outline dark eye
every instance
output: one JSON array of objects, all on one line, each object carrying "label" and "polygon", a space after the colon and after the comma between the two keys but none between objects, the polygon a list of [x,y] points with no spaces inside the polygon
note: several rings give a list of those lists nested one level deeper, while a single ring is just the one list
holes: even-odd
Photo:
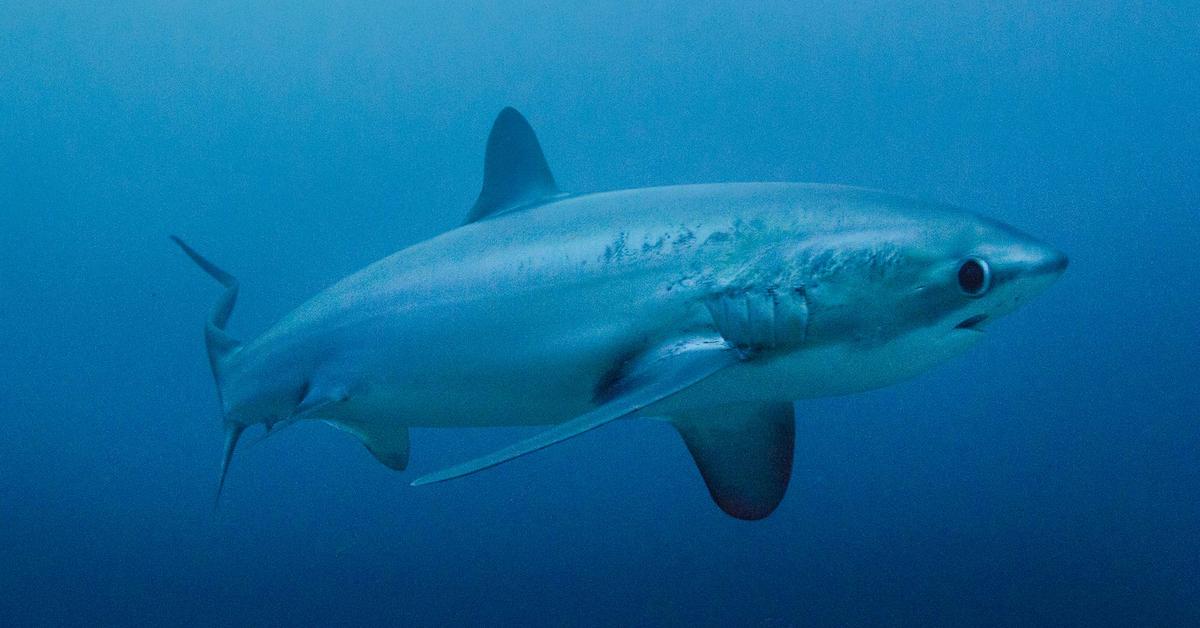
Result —
[{"label": "dark eye", "polygon": [[975,258],[968,258],[959,268],[957,276],[959,285],[963,292],[972,297],[982,296],[990,286],[990,271],[985,261]]}]

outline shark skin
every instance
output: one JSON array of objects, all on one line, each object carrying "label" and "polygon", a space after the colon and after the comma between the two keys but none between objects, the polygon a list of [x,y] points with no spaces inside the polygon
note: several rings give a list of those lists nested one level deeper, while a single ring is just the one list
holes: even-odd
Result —
[{"label": "shark skin", "polygon": [[186,251],[228,288],[205,329],[229,438],[223,470],[244,428],[260,423],[269,428],[299,420],[324,420],[359,437],[375,456],[394,469],[408,464],[408,427],[554,426],[543,435],[415,482],[426,483],[467,475],[625,417],[668,419],[679,429],[718,505],[735,517],[757,520],[769,514],[783,497],[791,467],[793,400],[861,392],[909,379],[970,348],[985,336],[984,327],[1033,298],[1057,279],[1068,263],[1059,251],[1009,226],[953,207],[848,186],[778,183],[684,185],[576,195],[559,193],[532,131],[520,114],[506,108],[493,129],[485,159],[484,190],[465,225],[395,253],[334,284],[245,345],[224,334],[237,281],[184,245]]}]

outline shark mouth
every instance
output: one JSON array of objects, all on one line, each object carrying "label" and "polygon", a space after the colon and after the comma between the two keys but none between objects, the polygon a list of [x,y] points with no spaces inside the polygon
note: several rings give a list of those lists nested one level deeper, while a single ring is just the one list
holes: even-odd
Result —
[{"label": "shark mouth", "polygon": [[968,318],[959,323],[955,327],[955,329],[959,329],[975,331],[982,331],[978,326],[987,319],[989,315],[983,314],[979,314]]}]

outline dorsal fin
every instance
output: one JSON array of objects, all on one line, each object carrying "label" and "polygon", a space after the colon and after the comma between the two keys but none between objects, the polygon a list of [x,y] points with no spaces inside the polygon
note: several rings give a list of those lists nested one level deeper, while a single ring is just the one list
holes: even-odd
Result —
[{"label": "dorsal fin", "polygon": [[489,136],[486,149],[483,186],[475,204],[469,212],[466,223],[470,223],[535,203],[560,194],[533,129],[522,115],[511,107],[506,107],[496,118]]}]

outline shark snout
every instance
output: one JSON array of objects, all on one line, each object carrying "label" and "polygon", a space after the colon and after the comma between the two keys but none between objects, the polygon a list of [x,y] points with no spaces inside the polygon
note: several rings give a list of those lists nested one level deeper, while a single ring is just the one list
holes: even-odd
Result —
[{"label": "shark snout", "polygon": [[1063,273],[1067,267],[1069,262],[1068,258],[1063,252],[1052,246],[1031,238],[1027,240],[1010,245],[1006,253],[1000,256],[1003,261],[999,262],[1001,266],[1006,266],[1009,272],[1018,277],[1052,279]]},{"label": "shark snout", "polygon": [[1057,281],[1066,269],[1069,263],[1068,257],[1058,249],[1042,243],[1030,243],[1021,247],[1010,269],[1014,293],[1009,293],[1016,297],[1014,304],[1030,299],[1041,293]]},{"label": "shark snout", "polygon": [[1063,252],[1045,245],[1039,255],[1038,260],[1032,265],[1031,272],[1035,274],[1047,274],[1060,275],[1065,271],[1069,264],[1069,259]]}]

